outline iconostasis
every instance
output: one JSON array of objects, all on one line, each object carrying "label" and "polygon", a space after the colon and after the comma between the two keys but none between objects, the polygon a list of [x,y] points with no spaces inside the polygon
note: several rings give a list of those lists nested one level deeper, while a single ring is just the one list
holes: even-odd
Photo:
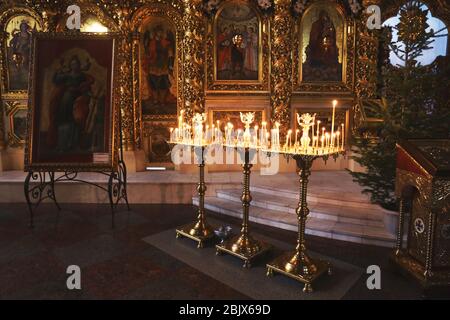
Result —
[{"label": "iconostasis", "polygon": [[[65,33],[78,32],[66,30],[67,6],[75,4],[81,8],[81,32],[117,33],[122,36],[115,49],[120,58],[119,73],[120,108],[122,117],[122,133],[125,150],[142,154],[144,163],[164,163],[169,161],[169,128],[174,127],[181,109],[188,120],[194,112],[207,112],[209,122],[225,125],[238,119],[238,111],[254,111],[258,119],[273,125],[276,121],[286,128],[295,126],[295,112],[304,111],[317,113],[324,125],[331,119],[330,104],[333,99],[339,99],[338,118],[349,128],[346,137],[351,137],[354,132],[371,121],[376,122],[367,115],[366,106],[376,105],[380,97],[379,79],[384,49],[380,41],[380,30],[368,30],[366,23],[369,16],[365,9],[372,4],[380,5],[383,21],[395,17],[402,1],[294,0],[188,0],[90,1],[23,1],[0,5],[0,32],[1,104],[0,145],[2,149],[2,170],[23,169],[23,148],[27,133],[28,85],[30,47],[32,34],[40,31]],[[449,20],[449,5],[440,0],[426,1],[431,12],[444,22]]]}]

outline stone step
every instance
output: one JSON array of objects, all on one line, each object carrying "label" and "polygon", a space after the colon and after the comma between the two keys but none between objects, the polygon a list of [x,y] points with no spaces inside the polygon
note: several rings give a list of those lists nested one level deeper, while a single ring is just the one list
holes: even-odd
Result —
[{"label": "stone step", "polygon": [[[351,192],[345,192],[345,187],[343,190],[327,189],[321,186],[316,188],[313,185],[308,188],[308,202],[313,203],[313,202],[325,204],[371,209],[379,209],[379,206],[371,203],[359,194],[354,196]],[[249,189],[253,192],[256,192],[293,199],[298,201],[299,191],[295,189],[292,190],[268,187],[269,186],[253,186]]]},{"label": "stone step", "polygon": [[[318,202],[314,199],[308,198],[308,206],[310,210],[310,217],[325,220],[366,226],[384,227],[383,214],[380,209],[375,210],[372,208],[361,208],[350,206],[345,206],[337,204],[332,205],[327,203]],[[292,198],[252,191],[252,206],[292,214],[295,216],[298,200]],[[241,197],[242,191],[238,189],[217,190],[217,198],[223,199],[235,202],[241,203]]]},{"label": "stone step", "polygon": [[[306,230],[307,234],[333,239],[357,243],[366,244],[393,248],[395,241],[395,236],[389,233],[384,227],[370,226],[366,226],[317,218],[312,216],[307,219]],[[250,209],[250,221],[283,229],[294,231],[298,231],[297,222],[297,218],[294,214],[252,206]],[[242,207],[240,203],[216,197],[205,197],[205,209],[215,212],[238,218],[242,218]],[[193,197],[193,204],[198,206],[198,197]]]}]

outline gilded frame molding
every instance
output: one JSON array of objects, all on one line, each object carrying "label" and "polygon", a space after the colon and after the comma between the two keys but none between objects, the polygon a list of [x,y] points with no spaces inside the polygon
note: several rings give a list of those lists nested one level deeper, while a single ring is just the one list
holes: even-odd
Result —
[{"label": "gilded frame molding", "polygon": [[[349,15],[347,15],[345,9],[338,0],[329,1],[321,0],[310,4],[303,14],[298,20],[295,25],[293,53],[293,94],[312,95],[322,94],[333,95],[339,94],[350,95],[354,95],[355,79],[355,66],[356,60],[355,56],[356,48],[356,21]],[[332,82],[306,82],[302,81],[301,74],[302,65],[301,63],[303,54],[302,51],[302,37],[301,28],[303,19],[308,12],[315,7],[324,5],[328,6],[333,5],[343,20],[344,25],[343,58],[343,74],[342,81]]]},{"label": "gilded frame molding", "polygon": [[14,117],[18,111],[26,111],[28,114],[28,108],[26,100],[20,101],[4,101],[2,107],[4,108],[5,112],[6,121],[8,124],[7,146],[14,148],[21,147],[25,146],[26,138],[22,139],[15,134],[14,121]]},{"label": "gilded frame molding", "polygon": [[[253,93],[269,92],[270,51],[270,20],[268,16],[262,14],[258,8],[253,2],[246,0],[229,0],[222,3],[214,16],[209,19],[207,28],[206,41],[206,73],[205,78],[207,93],[236,93],[240,92]],[[259,60],[259,73],[258,80],[217,80],[217,71],[216,67],[217,51],[216,45],[217,29],[217,20],[220,14],[226,6],[232,3],[238,3],[248,5],[254,10],[259,20],[259,50],[258,54]]]},{"label": "gilded frame molding", "polygon": [[7,47],[7,35],[5,29],[10,20],[15,17],[23,15],[28,16],[33,19],[39,26],[42,31],[43,27],[43,22],[40,16],[36,12],[29,8],[21,6],[10,8],[0,14],[0,25],[2,28],[0,31],[1,48],[0,51],[0,90],[2,95],[4,99],[26,99],[28,95],[28,90],[9,90],[9,83]]},{"label": "gilded frame molding", "polygon": [[[119,157],[119,126],[120,98],[119,76],[120,56],[118,53],[118,46],[121,40],[120,34],[116,33],[91,33],[69,32],[39,32],[33,34],[31,47],[30,68],[30,75],[27,123],[27,137],[25,145],[24,166],[24,171],[47,171],[58,172],[77,171],[92,172],[117,170]],[[113,55],[111,95],[111,117],[109,147],[110,152],[109,157],[109,162],[106,164],[84,163],[76,163],[72,164],[66,163],[33,163],[33,146],[34,118],[36,109],[35,104],[36,80],[33,76],[36,72],[37,67],[36,60],[36,54],[37,42],[41,39],[87,40],[98,39],[113,39]]]}]

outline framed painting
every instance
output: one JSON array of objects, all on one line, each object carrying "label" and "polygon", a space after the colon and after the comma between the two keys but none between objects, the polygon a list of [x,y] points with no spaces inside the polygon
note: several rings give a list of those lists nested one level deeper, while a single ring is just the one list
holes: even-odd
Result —
[{"label": "framed painting", "polygon": [[31,39],[32,33],[41,30],[39,23],[32,17],[26,14],[19,14],[13,16],[6,22],[5,27],[4,48],[3,67],[6,75],[3,83],[4,93],[22,94],[26,94],[29,86],[28,79],[29,74]]},{"label": "framed painting", "polygon": [[353,84],[354,39],[349,33],[349,30],[353,30],[354,21],[350,17],[346,17],[344,8],[337,3],[326,1],[313,2],[305,11],[298,27],[298,51],[294,57],[294,62],[297,66],[295,71],[294,84],[296,91],[313,92],[350,92]]},{"label": "framed painting", "polygon": [[113,34],[96,34],[80,33],[76,34],[52,33],[35,33],[32,39],[29,96],[28,133],[25,152],[25,170],[30,171],[48,170],[53,171],[109,171],[117,168],[118,154],[118,102],[119,93],[117,83],[117,36]]},{"label": "framed painting", "polygon": [[268,51],[268,22],[251,1],[235,0],[224,2],[217,12],[211,23],[211,28],[208,37],[208,68],[207,81],[209,90],[232,91],[262,91],[267,90]]},{"label": "framed painting", "polygon": [[176,28],[168,18],[164,17],[151,17],[141,25],[140,54],[140,94],[142,113],[143,117],[148,119],[175,118],[177,114],[178,78],[177,72],[178,68]]}]

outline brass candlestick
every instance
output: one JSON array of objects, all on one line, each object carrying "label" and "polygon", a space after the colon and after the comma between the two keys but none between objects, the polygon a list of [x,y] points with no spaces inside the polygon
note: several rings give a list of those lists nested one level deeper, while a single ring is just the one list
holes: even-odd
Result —
[{"label": "brass candlestick", "polygon": [[270,247],[269,245],[261,241],[256,240],[249,234],[249,210],[252,199],[250,191],[250,178],[252,165],[250,159],[250,148],[245,148],[244,156],[243,173],[244,177],[243,184],[242,202],[243,210],[243,218],[240,235],[222,244],[216,245],[216,254],[227,253],[244,260],[243,268],[250,268],[252,260],[266,252]]},{"label": "brass candlestick", "polygon": [[308,254],[306,247],[305,234],[306,221],[309,211],[307,204],[307,187],[313,161],[318,157],[307,155],[292,155],[293,159],[296,160],[298,168],[300,169],[299,175],[300,189],[299,203],[296,211],[298,219],[298,234],[297,245],[295,251],[287,253],[276,259],[271,263],[267,264],[267,275],[272,276],[276,272],[287,276],[304,283],[304,292],[309,293],[313,291],[312,284],[316,279],[326,272],[331,273],[331,266],[329,262],[311,258]]},{"label": "brass candlestick", "polygon": [[204,248],[204,243],[210,240],[214,237],[214,232],[212,227],[207,223],[204,205],[205,194],[207,189],[205,181],[204,173],[205,167],[204,154],[205,146],[195,146],[194,149],[195,153],[200,152],[200,154],[195,154],[199,160],[199,182],[197,188],[199,199],[199,205],[198,212],[197,221],[182,227],[176,230],[176,237],[178,238],[181,236],[186,237],[198,242],[198,248]]}]

